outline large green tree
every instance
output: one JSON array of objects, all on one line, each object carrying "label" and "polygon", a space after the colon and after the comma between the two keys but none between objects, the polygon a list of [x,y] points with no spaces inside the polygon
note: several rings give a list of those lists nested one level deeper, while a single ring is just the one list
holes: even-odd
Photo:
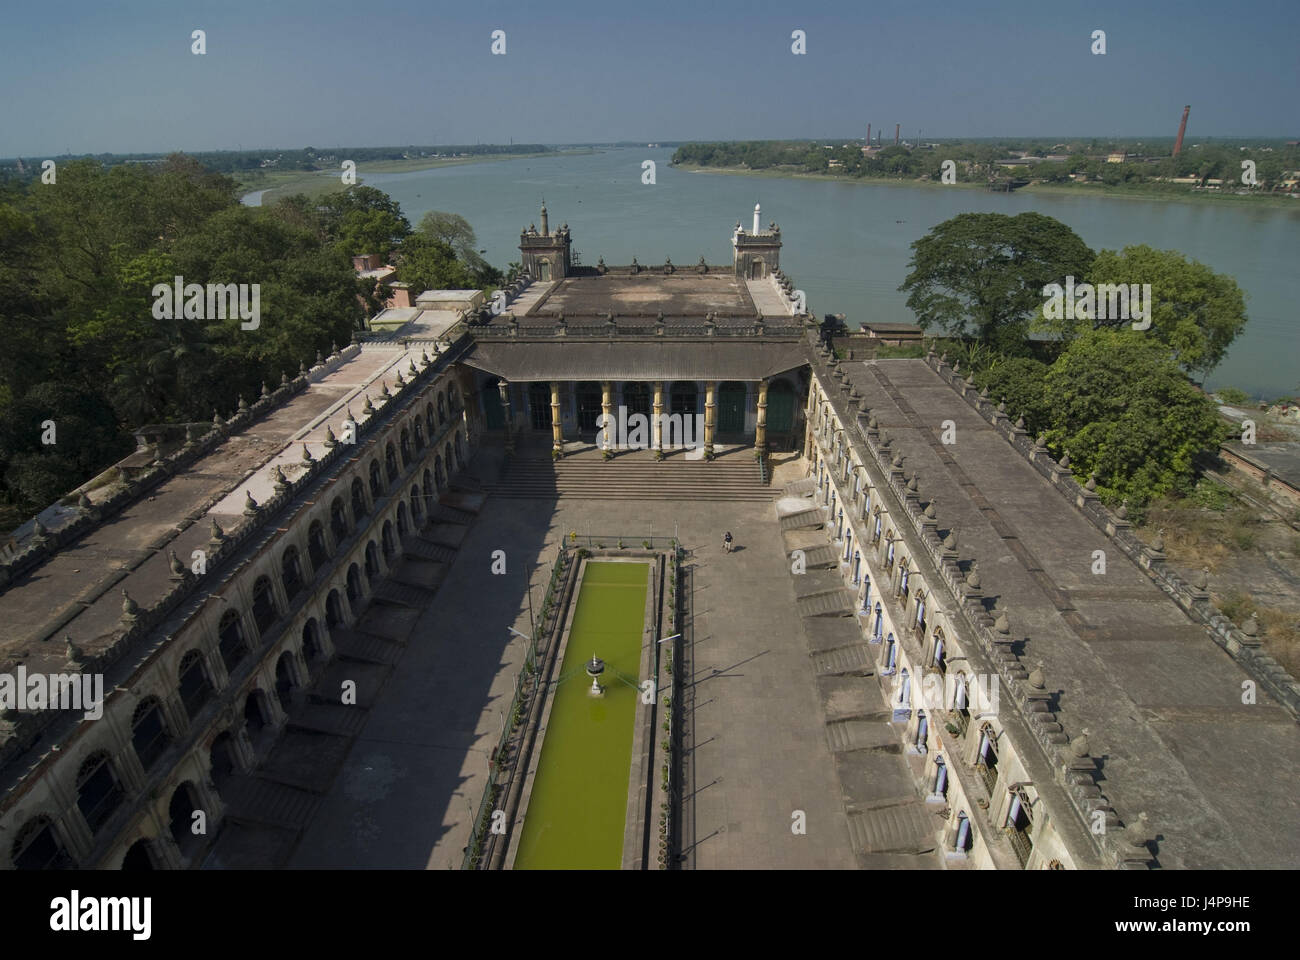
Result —
[{"label": "large green tree", "polygon": [[1040,418],[1047,421],[1046,436],[1055,452],[1069,451],[1075,476],[1085,477],[1095,469],[1100,493],[1112,503],[1125,497],[1138,506],[1159,495],[1185,493],[1194,486],[1196,457],[1215,450],[1228,431],[1218,416],[1214,404],[1190,383],[1162,343],[1133,330],[1091,330],[1080,335],[1043,376]]},{"label": "large green tree", "polygon": [[[1165,345],[1172,357],[1189,373],[1206,374],[1218,364],[1247,322],[1244,294],[1231,276],[1219,273],[1172,250],[1158,250],[1146,245],[1124,247],[1123,251],[1101,250],[1084,277],[1098,291],[1125,284],[1131,292],[1135,284],[1140,292],[1150,284],[1149,320],[1146,336]],[[1107,317],[1067,317],[1062,309],[1060,318],[1050,319],[1046,311],[1034,325],[1069,340],[1085,329],[1112,329],[1131,328],[1134,314],[1133,300],[1130,295],[1128,317],[1113,316],[1110,308],[1093,312]],[[1110,300],[1108,293],[1098,299]]]},{"label": "large green tree", "polygon": [[1031,211],[1013,216],[994,213],[964,213],[940,224],[912,244],[911,271],[899,289],[909,294],[907,302],[923,328],[941,328],[954,335],[971,335],[1008,353],[1018,353],[1043,302],[1043,287],[1062,282],[1066,276],[1083,277],[1095,255],[1066,224]]}]

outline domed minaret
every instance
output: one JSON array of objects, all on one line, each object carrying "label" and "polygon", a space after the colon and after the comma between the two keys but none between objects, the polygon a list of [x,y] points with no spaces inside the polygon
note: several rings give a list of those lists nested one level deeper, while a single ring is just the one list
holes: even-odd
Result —
[{"label": "domed minaret", "polygon": [[521,265],[534,278],[545,282],[563,279],[571,273],[571,240],[567,224],[558,229],[554,234],[550,234],[548,212],[544,199],[540,210],[541,220],[540,232],[530,230],[522,232],[520,241]]}]

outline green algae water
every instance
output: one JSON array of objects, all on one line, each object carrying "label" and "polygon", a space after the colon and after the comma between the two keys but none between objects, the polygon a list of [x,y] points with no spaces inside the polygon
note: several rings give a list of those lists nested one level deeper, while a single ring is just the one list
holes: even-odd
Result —
[{"label": "green algae water", "polygon": [[[635,687],[640,667],[649,566],[645,563],[587,562],[551,712],[514,865],[516,869],[617,869],[621,868],[635,716],[640,691]],[[594,654],[604,660],[607,668],[600,679],[606,694],[600,698],[588,697],[591,681],[583,668]]]}]

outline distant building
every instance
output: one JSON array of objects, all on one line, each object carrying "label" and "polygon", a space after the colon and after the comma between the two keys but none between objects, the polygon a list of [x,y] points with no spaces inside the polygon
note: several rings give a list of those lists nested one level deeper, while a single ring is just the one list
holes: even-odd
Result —
[{"label": "distant building", "polygon": [[1123,152],[1112,152],[1107,155],[1106,162],[1109,163],[1124,163],[1127,155]]}]

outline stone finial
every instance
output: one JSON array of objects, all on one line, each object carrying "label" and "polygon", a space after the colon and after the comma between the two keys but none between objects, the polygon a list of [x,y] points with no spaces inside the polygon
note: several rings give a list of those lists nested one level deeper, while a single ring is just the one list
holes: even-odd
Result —
[{"label": "stone finial", "polygon": [[331,356],[335,356],[339,354],[339,348],[336,341],[332,341],[331,346]]},{"label": "stone finial", "polygon": [[1011,628],[1005,611],[1000,611],[994,625],[997,632],[1004,635],[1009,635]]},{"label": "stone finial", "polygon": [[124,588],[121,591],[123,597],[122,610],[122,620],[134,620],[138,617],[140,608],[138,604],[131,598]]},{"label": "stone finial", "polygon": [[259,509],[257,501],[251,496],[251,492],[246,490],[246,499],[243,511],[244,516],[256,516]]},{"label": "stone finial", "polygon": [[1135,848],[1145,848],[1153,837],[1149,822],[1148,814],[1143,812],[1138,815],[1137,820],[1125,828],[1125,839],[1129,845]]},{"label": "stone finial", "polygon": [[978,397],[983,400],[988,400],[987,386],[981,388],[978,394]]},{"label": "stone finial", "polygon": [[1089,754],[1090,742],[1086,728],[1081,734],[1070,741],[1069,747],[1071,756],[1075,759],[1085,759]]},{"label": "stone finial", "polygon": [[1165,542],[1163,536],[1163,529],[1157,531],[1156,536],[1151,545],[1152,550],[1156,552],[1164,552],[1165,548]]},{"label": "stone finial", "polygon": [[1042,662],[1040,661],[1035,666],[1028,676],[1028,682],[1031,687],[1036,690],[1045,690],[1045,679]]},{"label": "stone finial", "polygon": [[1090,472],[1089,478],[1085,485],[1085,489],[1090,492],[1095,492],[1097,485],[1097,475],[1095,470]]},{"label": "stone finial", "polygon": [[302,449],[302,459],[303,463],[308,464],[314,462],[314,458],[309,449],[307,444],[304,441]]},{"label": "stone finial", "polygon": [[919,472],[914,472],[906,484],[906,489],[910,492],[914,493],[918,492],[918,480]]},{"label": "stone finial", "polygon": [[320,365],[324,362],[324,358],[321,351],[319,349],[316,351],[315,364]]},{"label": "stone finial", "polygon": [[363,406],[363,414],[370,415],[374,413],[374,407],[368,394],[365,395]]},{"label": "stone finial", "polygon": [[955,374],[960,371],[960,360],[957,360],[953,366],[953,373]]},{"label": "stone finial", "polygon": [[870,415],[868,421],[868,428],[872,430],[878,429],[878,424],[877,420],[874,415]]},{"label": "stone finial", "polygon": [[[955,551],[957,546],[956,530],[950,530],[945,538],[943,542],[944,549],[950,551]],[[927,516],[929,516],[933,505],[932,503],[927,509]]]},{"label": "stone finial", "polygon": [[392,396],[388,387],[386,380],[384,380],[381,389],[380,393],[383,398],[388,399]]},{"label": "stone finial", "polygon": [[85,492],[83,491],[78,494],[77,504],[79,509],[83,511],[89,511],[93,508],[93,504]]},{"label": "stone finial", "polygon": [[1117,515],[1119,519],[1126,520],[1128,515],[1127,502],[1127,498],[1125,498],[1117,511]]},{"label": "stone finial", "polygon": [[273,485],[277,490],[281,490],[287,488],[289,484],[280,465],[276,465],[273,472]]},{"label": "stone finial", "polygon": [[1194,588],[1199,591],[1205,591],[1208,587],[1209,572],[1208,567],[1204,567],[1194,576],[1193,584]]},{"label": "stone finial", "polygon": [[968,587],[977,590],[981,588],[981,579],[978,573],[976,561],[972,561],[971,568],[965,580]]},{"label": "stone finial", "polygon": [[[69,636],[65,634],[65,654],[69,663],[74,666],[80,665],[84,661],[85,653],[83,649]],[[126,619],[125,611],[122,619]]]},{"label": "stone finial", "polygon": [[221,427],[223,423],[222,419],[217,411],[214,409],[213,419],[212,422],[214,427]]},{"label": "stone finial", "polygon": [[210,534],[209,543],[213,545],[218,545],[225,541],[225,534],[222,528],[215,518],[212,518],[210,522]]},{"label": "stone finial", "polygon": [[406,381],[400,369],[397,372],[395,381],[396,385],[399,389],[404,387],[406,385]]},{"label": "stone finial", "polygon": [[289,385],[289,379],[287,373],[283,372],[282,373],[280,384],[281,388],[285,387]]},{"label": "stone finial", "polygon": [[925,505],[925,516],[927,520],[932,520],[935,518],[934,503],[934,497],[930,497],[930,502]]},{"label": "stone finial", "polygon": [[356,422],[355,418],[350,409],[350,404],[345,407],[345,422],[355,423]]},{"label": "stone finial", "polygon": [[1026,425],[1023,414],[1018,416],[1018,417],[1014,425],[1015,429],[1020,430],[1026,430]]},{"label": "stone finial", "polygon": [[1070,457],[1069,452],[1067,449],[1059,462],[1060,467],[1063,469],[1069,469],[1070,465]]},{"label": "stone finial", "polygon": [[1251,614],[1243,623],[1241,627],[1242,632],[1249,637],[1256,637],[1258,634],[1258,622],[1255,615]]},{"label": "stone finial", "polygon": [[199,434],[193,422],[186,425],[185,436],[185,445],[191,445],[198,441]]},{"label": "stone finial", "polygon": [[1035,447],[1040,450],[1046,449],[1047,443],[1045,435],[1040,433],[1035,442]]},{"label": "stone finial", "polygon": [[1006,406],[1005,397],[1001,397],[999,401],[997,408],[998,413],[1004,414],[1006,410]]},{"label": "stone finial", "polygon": [[260,397],[264,399],[270,396],[270,392],[264,379],[261,383]]},{"label": "stone finial", "polygon": [[174,550],[169,550],[169,564],[172,580],[181,580],[185,578],[187,572],[186,568]]},{"label": "stone finial", "polygon": [[249,406],[242,393],[238,396],[237,413],[244,413],[249,410]]},{"label": "stone finial", "polygon": [[409,374],[413,377],[417,375],[418,371],[414,363],[413,359],[408,360],[408,370]]},{"label": "stone finial", "polygon": [[904,462],[904,458],[901,452],[896,452],[891,462],[891,465],[896,468],[901,468]]},{"label": "stone finial", "polygon": [[307,376],[308,372],[304,361],[300,361],[300,365],[298,373],[299,377]]},{"label": "stone finial", "polygon": [[431,362],[426,349],[422,349],[421,355],[421,359],[422,365],[427,365]]},{"label": "stone finial", "polygon": [[327,429],[326,436],[324,440],[324,446],[328,449],[333,449],[337,444],[337,439],[330,426],[327,424]]}]

